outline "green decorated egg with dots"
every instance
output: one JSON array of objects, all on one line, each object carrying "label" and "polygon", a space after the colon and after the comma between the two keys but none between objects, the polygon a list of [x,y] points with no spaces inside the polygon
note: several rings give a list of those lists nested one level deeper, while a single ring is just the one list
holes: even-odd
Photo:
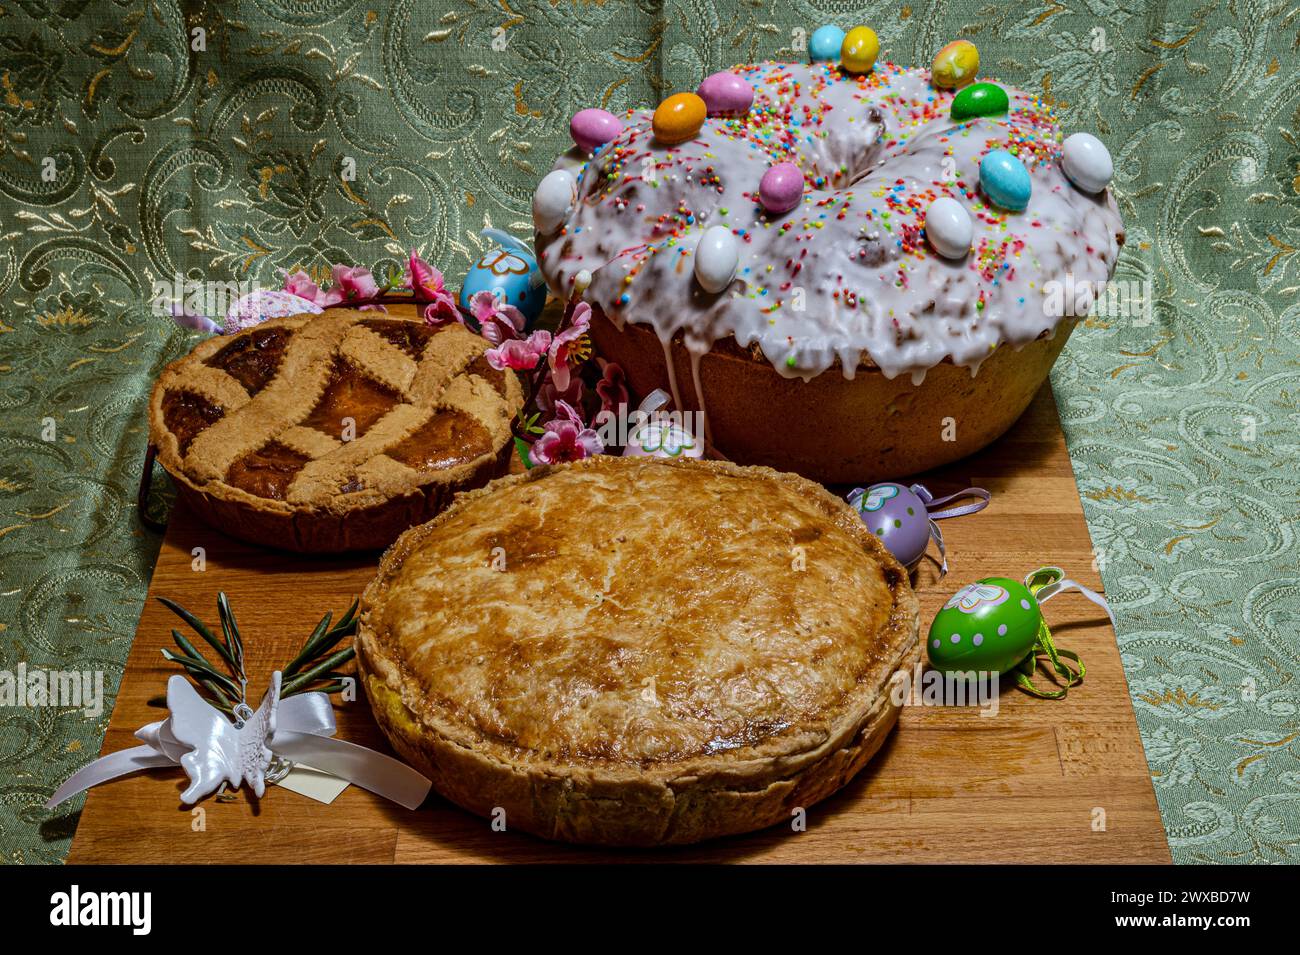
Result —
[{"label": "green decorated egg with dots", "polygon": [[1015,667],[1033,652],[1042,617],[1038,601],[1023,582],[994,576],[968,584],[950,598],[936,616],[930,628],[927,644],[928,657],[933,667],[942,672],[982,671],[1003,673]]}]

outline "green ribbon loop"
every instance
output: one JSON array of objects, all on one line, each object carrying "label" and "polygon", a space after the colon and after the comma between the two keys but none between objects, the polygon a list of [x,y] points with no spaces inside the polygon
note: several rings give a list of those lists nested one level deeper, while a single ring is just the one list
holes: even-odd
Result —
[{"label": "green ribbon loop", "polygon": [[[1057,648],[1045,619],[1040,613],[1040,620],[1033,651],[1018,665],[1016,681],[1019,688],[1032,695],[1045,699],[1060,699],[1066,696],[1070,688],[1082,682],[1086,673],[1085,665],[1076,652]],[[1064,581],[1064,572],[1058,567],[1044,567],[1030,573],[1025,579],[1026,587],[1037,597],[1045,588],[1052,587],[1043,601],[1061,591],[1054,586]],[[1040,689],[1031,679],[1039,669],[1060,688],[1053,690]],[[1063,662],[1062,658],[1073,661],[1078,667],[1073,667]],[[1048,664],[1040,658],[1046,654]]]}]

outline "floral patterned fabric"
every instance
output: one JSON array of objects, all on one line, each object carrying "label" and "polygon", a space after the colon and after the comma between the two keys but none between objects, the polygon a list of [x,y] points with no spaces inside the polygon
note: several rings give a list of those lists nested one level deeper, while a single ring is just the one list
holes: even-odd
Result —
[{"label": "floral patterned fabric", "polygon": [[350,260],[385,274],[414,245],[456,280],[479,249],[485,225],[528,235],[530,190],[567,140],[566,118],[579,107],[646,105],[732,63],[802,55],[808,31],[824,22],[873,24],[890,59],[917,65],[958,36],[980,46],[984,73],[1044,92],[1070,128],[1094,131],[1110,145],[1128,237],[1119,272],[1130,303],[1146,288],[1141,309],[1091,318],[1074,336],[1053,378],[1106,589],[1118,614],[1121,649],[1174,858],[1182,862],[1300,861],[1299,570],[1295,544],[1299,475],[1300,95],[1295,54],[1300,22],[1291,7],[1244,0],[1206,4],[1074,0],[993,5],[961,0],[912,5],[768,0],[503,0],[487,3],[436,0],[25,1],[0,12],[0,669],[104,670],[108,697],[102,715],[49,707],[0,708],[0,849],[9,862],[59,861],[72,834],[40,807],[58,781],[97,752],[159,542],[136,523],[133,497],[145,439],[144,395],[160,366],[188,349],[194,335],[149,311],[155,282],[183,290],[185,279],[278,285],[278,270]]}]

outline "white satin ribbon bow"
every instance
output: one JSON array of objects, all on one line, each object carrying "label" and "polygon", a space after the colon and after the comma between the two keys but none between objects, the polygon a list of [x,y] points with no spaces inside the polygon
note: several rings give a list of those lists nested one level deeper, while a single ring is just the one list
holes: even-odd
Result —
[{"label": "white satin ribbon bow", "polygon": [[78,770],[59,787],[45,807],[50,808],[94,786],[143,769],[181,765],[191,784],[181,795],[182,803],[192,804],[216,791],[223,782],[236,789],[246,781],[260,798],[264,793],[267,771],[275,757],[308,764],[410,809],[416,809],[428,794],[432,782],[406,764],[362,746],[331,738],[336,730],[332,707],[327,694],[312,692],[280,700],[281,674],[277,670],[260,707],[241,724],[236,724],[200,696],[184,676],[172,675],[167,684],[168,719],[143,726],[134,734],[145,744],[105,756]]}]

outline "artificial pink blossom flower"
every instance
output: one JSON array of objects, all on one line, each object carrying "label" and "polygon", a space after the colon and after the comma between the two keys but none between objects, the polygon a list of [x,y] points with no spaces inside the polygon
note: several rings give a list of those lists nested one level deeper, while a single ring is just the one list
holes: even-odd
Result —
[{"label": "artificial pink blossom flower", "polygon": [[284,287],[284,291],[302,298],[319,305],[324,303],[324,294],[317,285],[305,271],[299,270],[291,274],[286,275]]},{"label": "artificial pink blossom flower", "polygon": [[603,362],[602,376],[596,387],[596,391],[601,400],[601,409],[605,411],[616,412],[619,407],[627,404],[629,400],[629,395],[625,382],[625,375],[621,367],[615,362]]},{"label": "artificial pink blossom flower", "polygon": [[553,379],[547,378],[538,388],[535,396],[535,400],[538,410],[549,415],[557,413],[558,402],[563,402],[573,407],[581,407],[584,390],[583,380],[577,376],[571,376],[570,384],[568,388],[562,391],[556,387]]},{"label": "artificial pink blossom flower", "polygon": [[360,266],[349,266],[335,264],[332,271],[333,284],[329,290],[324,293],[321,304],[328,306],[342,303],[375,298],[379,293],[378,286],[369,270]]},{"label": "artificial pink blossom flower", "polygon": [[544,426],[544,432],[531,446],[529,454],[534,462],[544,464],[577,461],[604,451],[603,444],[595,431],[585,426],[577,412],[565,402],[559,400],[556,405],[557,417]]},{"label": "artificial pink blossom flower", "polygon": [[482,336],[494,345],[498,345],[507,340],[517,338],[525,327],[525,316],[516,308],[508,304],[499,304],[492,291],[484,290],[474,294],[470,300],[470,311],[480,326]]},{"label": "artificial pink blossom flower", "polygon": [[410,288],[418,299],[427,303],[423,311],[423,316],[426,323],[434,325],[450,321],[463,321],[454,296],[446,289],[443,276],[441,272],[420,258],[416,251],[411,249],[408,260],[408,269],[405,279],[406,287]]},{"label": "artificial pink blossom flower", "polygon": [[543,330],[534,332],[528,339],[509,339],[484,354],[488,362],[495,369],[529,370],[535,368],[546,354],[551,342],[551,334]]},{"label": "artificial pink blossom flower", "polygon": [[580,301],[574,308],[570,325],[554,336],[548,351],[548,360],[556,387],[561,391],[567,390],[570,378],[569,362],[575,351],[575,347],[586,334],[590,323],[590,304]]}]

